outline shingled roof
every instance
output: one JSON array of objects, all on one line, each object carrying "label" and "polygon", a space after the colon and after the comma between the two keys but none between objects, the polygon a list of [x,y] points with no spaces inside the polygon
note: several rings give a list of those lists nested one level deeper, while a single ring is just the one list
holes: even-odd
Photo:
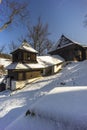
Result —
[{"label": "shingled roof", "polygon": [[32,64],[26,63],[15,63],[17,62],[13,63],[12,63],[5,68],[9,70],[10,69],[30,69],[28,70],[34,69],[32,70],[36,69],[40,69],[52,66],[58,64],[62,63],[63,61],[64,63],[64,59],[58,55],[54,55],[52,56],[49,55],[45,56],[37,56],[37,61],[39,62],[35,63],[30,63]]},{"label": "shingled roof", "polygon": [[23,50],[34,53],[39,53],[33,48],[32,47],[25,39],[22,44],[20,45],[22,46],[20,46],[12,52],[11,53],[11,54],[18,50],[19,48],[19,50]]},{"label": "shingled roof", "polygon": [[49,52],[51,52],[59,49],[70,45],[73,44],[77,44],[82,47],[83,47],[81,44],[70,39],[64,35],[63,34],[55,45],[53,45],[53,46],[50,50]]}]

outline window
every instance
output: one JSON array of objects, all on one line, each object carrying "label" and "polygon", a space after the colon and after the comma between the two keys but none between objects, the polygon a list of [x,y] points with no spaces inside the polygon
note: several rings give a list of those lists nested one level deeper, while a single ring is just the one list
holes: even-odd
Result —
[{"label": "window", "polygon": [[27,53],[25,51],[24,56],[24,60],[27,60]]},{"label": "window", "polygon": [[75,48],[74,53],[74,57],[75,55],[76,60],[81,60],[82,58],[82,53],[80,49],[79,48]]},{"label": "window", "polygon": [[20,53],[19,51],[18,60],[21,61],[22,57],[21,51]]},{"label": "window", "polygon": [[19,73],[18,74],[18,80],[23,80],[23,73],[21,72]]},{"label": "window", "polygon": [[30,61],[31,60],[29,52],[27,55],[27,59]]}]

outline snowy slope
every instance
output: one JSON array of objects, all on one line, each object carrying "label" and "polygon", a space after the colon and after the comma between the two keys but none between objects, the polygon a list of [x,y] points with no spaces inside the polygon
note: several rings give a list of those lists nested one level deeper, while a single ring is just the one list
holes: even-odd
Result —
[{"label": "snowy slope", "polygon": [[[19,130],[19,129],[23,130],[27,129],[26,130],[50,130],[66,130],[64,124],[66,124],[67,128],[67,130],[69,130],[66,122],[64,122],[65,119],[69,119],[68,122],[71,119],[72,122],[76,116],[70,117],[74,114],[72,114],[67,117],[66,118],[66,113],[70,114],[73,111],[71,111],[73,108],[73,104],[76,105],[78,101],[79,109],[81,104],[82,106],[82,110],[79,110],[77,114],[77,120],[79,119],[78,117],[83,116],[84,121],[86,118],[87,109],[84,108],[86,108],[87,90],[86,88],[87,84],[87,78],[86,80],[87,74],[87,61],[85,61],[83,62],[72,63],[63,68],[63,70],[58,74],[47,77],[46,77],[26,86],[24,89],[17,91],[12,92],[8,91],[7,91],[0,93],[0,130],[4,130],[6,127],[6,130]],[[25,114],[28,109],[35,111],[36,116],[35,117],[29,116],[25,116]],[[70,105],[70,110],[67,105],[66,109],[65,111],[63,107],[65,105],[69,103]],[[58,106],[54,108],[56,109],[51,109],[51,105],[54,106]],[[61,119],[59,118],[63,118],[62,122],[60,123],[57,122]],[[85,115],[81,115],[79,114],[83,111],[85,110],[85,113],[82,113]],[[62,97],[62,104],[60,101]],[[67,108],[69,111],[69,113],[68,112],[67,110],[67,113],[66,112]],[[59,112],[60,116],[57,116],[58,113]],[[60,108],[62,108],[61,112],[61,113],[60,112]],[[79,120],[76,125],[78,126]],[[76,97],[78,100],[75,101]],[[70,91],[69,93],[65,91]],[[61,95],[57,97],[56,98],[57,95]],[[52,102],[51,101],[55,104],[51,104]],[[56,125],[55,126],[55,121],[56,121]],[[72,102],[74,99],[74,103]],[[47,116],[45,119],[45,115]],[[69,125],[70,127],[71,129],[71,125]],[[47,103],[46,104],[46,105],[43,104]],[[49,119],[52,118],[52,120]],[[63,111],[63,114],[61,114],[62,113]],[[72,87],[73,85],[73,89]],[[79,100],[78,98],[79,96]],[[58,97],[58,101],[57,99]],[[80,100],[81,98],[81,102]],[[84,103],[83,101],[84,99]],[[51,115],[50,113],[51,111]]]},{"label": "snowy slope", "polygon": [[11,62],[11,60],[10,59],[0,58],[0,65],[3,65],[4,67],[8,66]]},{"label": "snowy slope", "polygon": [[2,70],[0,67],[0,77],[3,77],[1,78],[0,79],[0,81],[1,83],[4,78],[3,75],[6,74],[6,70],[5,72],[7,66],[11,63],[11,60],[9,59],[4,58],[0,58],[0,66],[3,66]]},{"label": "snowy slope", "polygon": [[[61,87],[63,88],[59,87],[58,89],[58,87],[54,89],[49,93],[37,102],[30,107],[30,110],[31,114],[26,117],[22,117],[16,120],[16,122],[11,125],[10,124],[10,129],[9,126],[7,130],[11,130],[16,129],[18,130],[19,128],[22,130],[28,129],[31,130],[80,130],[87,129],[87,102],[87,87]],[[35,115],[30,115],[33,113],[35,113]],[[20,123],[22,125],[19,125],[19,121]]]},{"label": "snowy slope", "polygon": [[[59,88],[61,87],[53,89],[47,96],[46,96],[36,103],[30,107],[30,111],[36,114],[35,116],[37,116],[41,118],[41,119],[44,118],[48,120],[53,120],[51,121],[55,122],[56,128],[57,130],[57,126],[56,123],[57,123],[66,129],[70,129],[71,130],[79,128],[79,130],[86,129],[87,129],[87,98],[87,87],[67,87]],[[36,127],[35,128],[36,130]]]}]

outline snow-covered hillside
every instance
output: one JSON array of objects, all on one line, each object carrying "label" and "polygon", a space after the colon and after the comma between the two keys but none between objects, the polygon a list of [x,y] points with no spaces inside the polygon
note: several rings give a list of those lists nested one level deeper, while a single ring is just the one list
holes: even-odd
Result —
[{"label": "snow-covered hillside", "polygon": [[[45,96],[34,104],[30,106],[30,108],[28,112],[26,113],[30,113],[25,117],[24,115],[19,118],[9,126],[7,130],[15,130],[15,129],[19,130],[19,129],[23,130],[27,129],[25,130],[87,130],[87,93],[87,87],[61,87],[57,87],[55,88]],[[19,123],[20,121],[20,125]]]},{"label": "snow-covered hillside", "polygon": [[8,66],[11,62],[11,60],[10,59],[0,58],[0,65],[3,65],[4,67]]},{"label": "snow-covered hillside", "polygon": [[[87,114],[87,107],[86,103],[87,95],[87,87],[86,89],[87,83],[87,78],[86,80],[87,74],[87,61],[83,61],[85,62],[80,62],[68,64],[61,72],[55,75],[50,76],[42,78],[35,82],[26,86],[26,87],[21,90],[18,90],[13,92],[9,91],[5,91],[0,93],[0,130],[5,130],[3,129],[10,130],[20,130],[18,129],[25,130],[52,130],[67,130],[65,129],[70,130],[70,129],[72,125],[72,121],[74,124],[74,118],[76,119],[75,121],[78,120],[76,124],[72,127],[74,130],[74,126],[78,126],[79,120],[78,121],[79,117],[85,121]],[[27,110],[29,110],[34,111],[35,115],[31,116],[32,114],[26,116],[25,114]],[[87,123],[87,122],[83,122],[80,128],[86,123]],[[75,112],[76,112],[78,111],[77,116]],[[84,111],[83,116],[81,113]],[[79,110],[78,107],[78,106],[75,105],[79,105]],[[81,104],[81,108],[80,110],[80,106]]]},{"label": "snow-covered hillside", "polygon": [[11,62],[11,60],[9,59],[4,58],[0,58],[0,66],[3,68],[0,68],[0,82],[2,82],[4,78],[4,76],[2,75],[6,74],[6,68]]}]

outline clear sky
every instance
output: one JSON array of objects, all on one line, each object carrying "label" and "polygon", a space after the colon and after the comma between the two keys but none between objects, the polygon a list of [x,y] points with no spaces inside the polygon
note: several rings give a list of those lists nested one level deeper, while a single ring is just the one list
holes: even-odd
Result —
[{"label": "clear sky", "polygon": [[[73,40],[81,43],[82,44],[86,44],[87,46],[87,27],[84,27],[84,23],[85,16],[87,13],[87,0],[26,0],[24,1],[29,1],[30,19],[30,24],[35,24],[37,22],[37,18],[40,16],[41,16],[43,23],[48,23],[49,27],[49,31],[51,34],[49,38],[56,43],[59,38],[60,38],[61,34],[65,34],[65,35]],[[24,36],[26,32],[25,28],[22,26],[18,27],[13,27],[15,28],[10,27],[2,32],[0,32],[0,47],[3,44],[8,45],[9,42],[13,40],[13,41],[17,42],[18,36],[19,38],[22,34]]]}]

